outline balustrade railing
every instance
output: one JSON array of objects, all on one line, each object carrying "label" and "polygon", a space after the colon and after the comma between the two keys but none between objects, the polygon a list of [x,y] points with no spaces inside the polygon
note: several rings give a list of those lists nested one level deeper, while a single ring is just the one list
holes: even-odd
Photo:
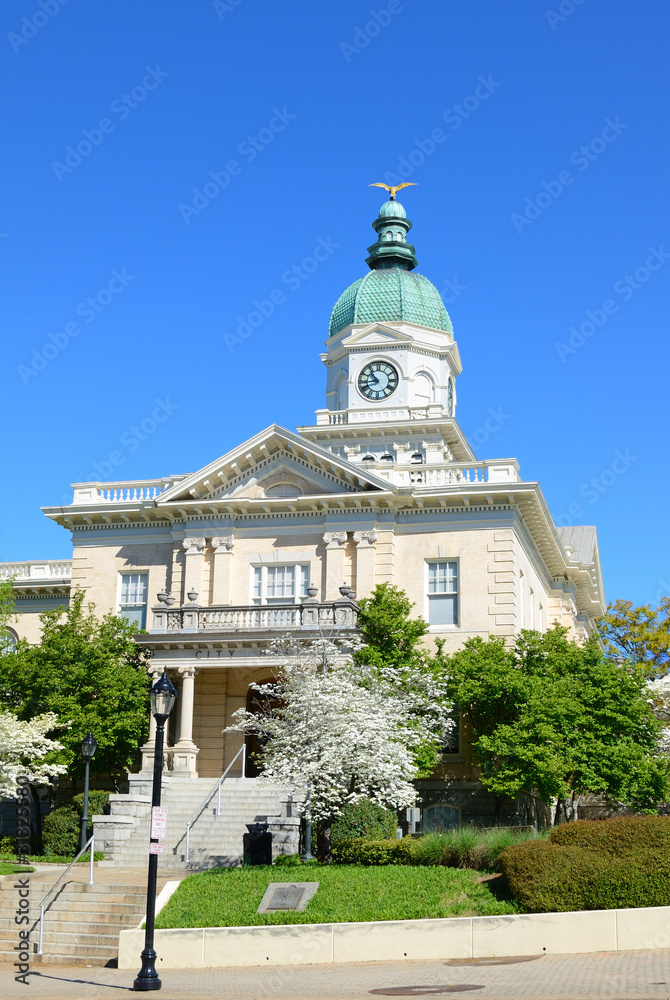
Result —
[{"label": "balustrade railing", "polygon": [[519,482],[519,477],[516,462],[512,461],[502,462],[485,462],[462,465],[451,464],[437,467],[423,466],[416,466],[408,467],[396,466],[395,471],[404,474],[409,485],[436,487],[447,486],[457,486],[481,483],[490,483]]},{"label": "balustrade railing", "polygon": [[349,601],[322,604],[316,601],[302,604],[194,607],[188,604],[181,608],[171,608],[164,606],[153,607],[153,632],[236,632],[283,631],[296,629],[343,628],[355,628],[357,624],[357,606]]},{"label": "balustrade railing", "polygon": [[70,579],[72,571],[72,563],[67,561],[36,562],[28,561],[19,563],[6,563],[0,564],[0,580],[12,577],[19,581],[27,580]]},{"label": "balustrade railing", "polygon": [[174,485],[186,477],[180,476],[150,480],[132,481],[74,483],[74,504],[85,503],[109,503],[153,500],[159,497]]}]

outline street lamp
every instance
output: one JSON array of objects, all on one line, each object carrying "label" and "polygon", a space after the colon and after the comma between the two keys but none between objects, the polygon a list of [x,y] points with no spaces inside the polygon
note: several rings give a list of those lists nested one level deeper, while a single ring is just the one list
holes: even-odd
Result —
[{"label": "street lamp", "polygon": [[[177,692],[168,678],[165,668],[163,674],[150,690],[151,710],[156,722],[152,800],[152,807],[160,806],[163,758],[164,732],[166,722],[177,698]],[[162,985],[155,968],[156,954],[153,946],[154,940],[155,909],[158,855],[150,852],[148,870],[147,902],[145,930],[145,946],[141,955],[142,967],[134,982],[134,991],[160,990]],[[157,843],[157,838],[151,838],[151,843]]]},{"label": "street lamp", "polygon": [[89,773],[90,761],[96,752],[97,746],[97,742],[90,731],[81,744],[81,748],[82,754],[85,760],[85,775],[84,796],[83,811],[81,823],[80,844],[80,852],[84,850],[87,840],[89,785]]},{"label": "street lamp", "polygon": [[307,793],[305,807],[305,828],[304,851],[301,857],[302,862],[306,862],[315,860],[312,850],[312,837],[311,794],[311,781],[307,786]]}]

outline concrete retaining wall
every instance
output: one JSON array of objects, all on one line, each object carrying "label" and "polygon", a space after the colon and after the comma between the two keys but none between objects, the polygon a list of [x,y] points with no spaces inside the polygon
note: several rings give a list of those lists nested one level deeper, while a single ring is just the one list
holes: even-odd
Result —
[{"label": "concrete retaining wall", "polygon": [[[670,946],[670,907],[425,920],[157,930],[155,936],[155,948],[158,954],[157,969],[172,969],[311,964],[397,960],[472,958],[666,948]],[[119,933],[119,969],[139,969],[139,957],[144,945],[144,930],[124,930]]]}]

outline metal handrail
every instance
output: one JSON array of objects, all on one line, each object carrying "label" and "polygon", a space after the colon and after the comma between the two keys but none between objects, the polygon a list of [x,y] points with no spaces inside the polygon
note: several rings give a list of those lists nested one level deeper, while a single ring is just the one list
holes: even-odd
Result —
[{"label": "metal handrail", "polygon": [[94,884],[93,874],[94,862],[94,836],[93,834],[58,879],[51,887],[43,898],[40,904],[39,929],[39,942],[37,954],[42,956],[43,952],[43,930],[45,906],[48,899],[60,884],[72,867],[86,851],[90,844],[90,854],[89,885]]},{"label": "metal handrail", "polygon": [[215,792],[218,792],[217,801],[217,816],[221,816],[221,786],[233,765],[241,754],[242,756],[242,779],[246,778],[246,742],[240,748],[224,772],[188,821],[186,827],[185,863],[189,863],[190,837],[190,829],[194,823],[201,814],[211,799]]}]

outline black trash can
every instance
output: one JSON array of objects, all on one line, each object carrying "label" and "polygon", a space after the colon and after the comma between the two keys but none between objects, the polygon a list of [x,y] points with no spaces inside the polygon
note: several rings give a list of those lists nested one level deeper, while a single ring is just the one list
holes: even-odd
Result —
[{"label": "black trash can", "polygon": [[246,824],[248,832],[243,835],[244,864],[249,865],[272,865],[272,834],[269,830],[266,822]]}]

